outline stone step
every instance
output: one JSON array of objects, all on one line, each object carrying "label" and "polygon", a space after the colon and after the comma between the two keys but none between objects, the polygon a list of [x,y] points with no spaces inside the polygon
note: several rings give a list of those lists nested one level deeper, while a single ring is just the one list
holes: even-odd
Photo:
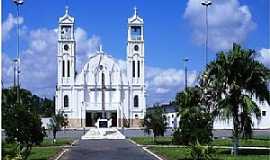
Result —
[{"label": "stone step", "polygon": [[117,128],[90,128],[89,131],[85,132],[87,133],[80,138],[82,139],[125,139],[125,137],[122,133],[117,130]]}]

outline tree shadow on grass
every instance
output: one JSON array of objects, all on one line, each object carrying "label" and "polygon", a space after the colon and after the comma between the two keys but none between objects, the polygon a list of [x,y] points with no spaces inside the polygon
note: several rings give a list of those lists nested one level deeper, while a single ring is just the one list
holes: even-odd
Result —
[{"label": "tree shadow on grass", "polygon": [[172,142],[171,141],[167,141],[157,140],[157,141],[153,143],[156,145],[172,145]]}]

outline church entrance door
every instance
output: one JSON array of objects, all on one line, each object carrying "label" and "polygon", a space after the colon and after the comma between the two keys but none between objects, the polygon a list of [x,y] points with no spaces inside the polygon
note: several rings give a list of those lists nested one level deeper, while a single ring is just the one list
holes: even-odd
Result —
[{"label": "church entrance door", "polygon": [[113,112],[111,113],[112,123],[112,127],[117,127],[117,112]]},{"label": "church entrance door", "polygon": [[84,126],[89,127],[95,127],[95,125],[98,120],[98,119],[102,119],[102,118],[104,115],[107,120],[111,119],[111,127],[117,127],[117,112],[115,111],[107,111],[104,113],[101,111],[87,111],[86,114],[85,124],[87,124]]},{"label": "church entrance door", "polygon": [[96,124],[97,120],[102,118],[102,112],[98,112],[92,111],[94,112],[87,111],[86,113],[86,117],[85,121],[86,127],[95,127],[95,122]]},{"label": "church entrance door", "polygon": [[86,127],[93,127],[92,119],[93,117],[92,118],[92,113],[90,112],[86,112]]}]

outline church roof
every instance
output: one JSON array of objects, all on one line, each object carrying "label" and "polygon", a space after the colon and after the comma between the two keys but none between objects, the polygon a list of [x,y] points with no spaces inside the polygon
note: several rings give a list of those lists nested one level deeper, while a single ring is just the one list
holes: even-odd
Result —
[{"label": "church roof", "polygon": [[[106,53],[102,50],[102,48],[101,46],[99,51],[96,51],[96,54],[90,57],[89,58],[87,62],[82,69],[81,73],[79,74],[77,78],[76,78],[78,83],[84,82],[83,81],[85,73],[89,78],[93,80],[95,79],[95,75],[96,75],[101,72],[108,73],[114,75],[118,75],[115,77],[118,77],[117,80],[114,80],[113,84],[125,84],[127,83],[127,79],[125,69],[120,67],[120,66],[117,60],[115,59],[110,55]],[[92,83],[95,81],[92,81],[88,83]]]}]

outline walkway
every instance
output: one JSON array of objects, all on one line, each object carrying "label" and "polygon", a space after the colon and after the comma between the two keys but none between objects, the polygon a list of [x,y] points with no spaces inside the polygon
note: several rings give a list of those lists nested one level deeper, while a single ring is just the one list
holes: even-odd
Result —
[{"label": "walkway", "polygon": [[78,145],[74,146],[61,157],[60,160],[113,160],[156,160],[156,158],[149,154],[139,147],[134,144],[133,144],[127,140],[80,140]]}]

